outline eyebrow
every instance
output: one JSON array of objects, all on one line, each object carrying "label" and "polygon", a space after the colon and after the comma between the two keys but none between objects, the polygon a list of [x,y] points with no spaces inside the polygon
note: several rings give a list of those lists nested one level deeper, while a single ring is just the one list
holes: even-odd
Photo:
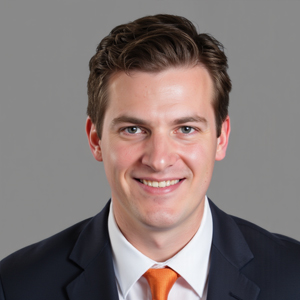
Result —
[{"label": "eyebrow", "polygon": [[111,127],[113,127],[118,124],[121,123],[130,123],[144,125],[148,125],[146,124],[148,123],[143,120],[135,117],[125,116],[125,115],[113,119],[111,123]]},{"label": "eyebrow", "polygon": [[[143,125],[149,125],[149,123],[142,119],[137,118],[135,117],[125,116],[125,115],[113,119],[111,123],[111,127],[113,127],[118,124],[121,123],[129,123]],[[178,125],[191,122],[202,123],[207,124],[207,120],[203,117],[196,115],[194,116],[188,116],[180,118],[173,120],[172,124],[174,125]]]},{"label": "eyebrow", "polygon": [[184,117],[176,119],[172,122],[174,125],[178,125],[180,124],[192,122],[201,123],[207,124],[207,120],[203,117],[196,115],[194,116],[192,116]]}]

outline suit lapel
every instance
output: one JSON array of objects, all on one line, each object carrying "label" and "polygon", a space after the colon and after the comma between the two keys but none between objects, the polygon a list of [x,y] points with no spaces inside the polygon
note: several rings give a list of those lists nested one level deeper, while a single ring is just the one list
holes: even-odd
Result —
[{"label": "suit lapel", "polygon": [[253,300],[257,299],[260,290],[257,285],[246,277],[242,272],[242,268],[247,264],[252,263],[253,255],[249,248],[247,243],[238,227],[232,218],[220,210],[210,201],[210,207],[212,212],[213,222],[213,239],[211,253],[211,262],[208,285],[208,295],[207,300],[235,300]]},{"label": "suit lapel", "polygon": [[71,260],[83,269],[82,273],[67,286],[67,292],[70,300],[108,300],[118,300],[118,294],[115,279],[112,256],[112,253],[109,239],[107,222],[109,209],[109,202],[103,210],[90,221],[80,235],[76,243],[70,256]]},{"label": "suit lapel", "polygon": [[[241,269],[254,258],[243,236],[238,227],[231,217],[220,210],[210,201],[210,206],[213,219],[213,240],[211,254],[211,263],[209,275],[207,300],[256,300],[260,290],[258,286],[250,280],[243,274]],[[113,264],[111,247],[108,234],[107,222],[109,210],[110,201],[103,210],[90,221],[80,235],[69,258],[83,270],[81,274],[72,281],[67,287],[67,292],[70,300],[118,300],[118,294],[115,279]]]}]

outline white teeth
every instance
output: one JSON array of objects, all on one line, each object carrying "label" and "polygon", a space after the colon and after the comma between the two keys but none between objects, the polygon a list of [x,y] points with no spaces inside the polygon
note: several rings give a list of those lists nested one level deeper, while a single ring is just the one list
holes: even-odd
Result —
[{"label": "white teeth", "polygon": [[166,186],[166,182],[164,181],[158,183],[158,187],[165,187]]},{"label": "white teeth", "polygon": [[143,184],[157,188],[162,188],[168,186],[174,185],[178,183],[179,181],[180,180],[176,180],[160,181],[161,182],[153,181],[148,181],[144,179],[139,181],[143,183]]}]

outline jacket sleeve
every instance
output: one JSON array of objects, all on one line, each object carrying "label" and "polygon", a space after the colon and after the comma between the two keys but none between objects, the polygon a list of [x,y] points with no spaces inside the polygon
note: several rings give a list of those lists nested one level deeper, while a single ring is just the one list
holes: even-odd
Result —
[{"label": "jacket sleeve", "polygon": [[5,300],[5,298],[2,284],[1,277],[0,279],[0,300]]}]

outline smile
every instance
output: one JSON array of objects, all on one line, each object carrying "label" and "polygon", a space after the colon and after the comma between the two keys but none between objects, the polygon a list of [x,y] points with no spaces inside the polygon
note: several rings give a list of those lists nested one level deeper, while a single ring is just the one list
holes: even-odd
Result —
[{"label": "smile", "polygon": [[154,187],[157,188],[162,188],[170,186],[177,184],[180,180],[175,180],[159,181],[155,181],[143,180],[145,179],[141,180],[141,178],[139,181],[144,184],[148,186]]}]

